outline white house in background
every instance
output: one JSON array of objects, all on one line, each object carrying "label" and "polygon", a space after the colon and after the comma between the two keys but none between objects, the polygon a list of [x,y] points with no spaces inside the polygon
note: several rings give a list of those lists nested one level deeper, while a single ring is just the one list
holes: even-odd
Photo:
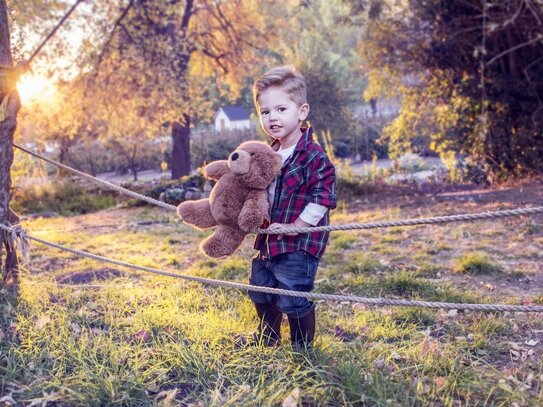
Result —
[{"label": "white house in background", "polygon": [[252,124],[250,120],[250,115],[248,111],[242,106],[223,106],[218,109],[215,115],[215,130],[218,132],[225,130],[235,130],[250,129]]}]

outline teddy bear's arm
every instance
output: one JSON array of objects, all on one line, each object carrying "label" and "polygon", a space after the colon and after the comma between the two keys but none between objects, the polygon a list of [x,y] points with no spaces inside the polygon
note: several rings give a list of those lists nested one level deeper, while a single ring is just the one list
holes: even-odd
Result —
[{"label": "teddy bear's arm", "polygon": [[218,225],[212,214],[209,199],[200,199],[202,200],[190,201],[183,201],[177,208],[177,213],[185,223],[193,225],[199,228],[207,228]]},{"label": "teddy bear's arm", "polygon": [[230,171],[228,165],[228,161],[224,160],[215,161],[210,163],[204,168],[205,178],[217,180],[222,177],[226,173]]},{"label": "teddy bear's arm", "polygon": [[246,233],[254,231],[260,226],[261,226],[264,220],[269,218],[269,204],[266,190],[252,190],[248,195],[238,217],[238,225]]}]

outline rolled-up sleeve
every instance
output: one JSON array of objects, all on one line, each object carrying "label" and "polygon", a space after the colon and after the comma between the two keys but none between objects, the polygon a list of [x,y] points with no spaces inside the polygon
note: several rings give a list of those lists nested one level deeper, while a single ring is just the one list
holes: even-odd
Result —
[{"label": "rolled-up sleeve", "polygon": [[336,178],[334,165],[332,163],[325,154],[316,154],[311,160],[308,166],[308,179],[307,183],[311,196],[310,202],[332,209],[336,208]]},{"label": "rolled-up sleeve", "polygon": [[329,209],[328,207],[320,205],[310,202],[305,208],[299,217],[301,220],[313,226],[317,226],[326,213]]}]

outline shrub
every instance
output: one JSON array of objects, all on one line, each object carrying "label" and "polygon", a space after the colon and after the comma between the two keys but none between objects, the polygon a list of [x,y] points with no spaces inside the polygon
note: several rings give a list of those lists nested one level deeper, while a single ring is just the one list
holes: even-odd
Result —
[{"label": "shrub", "polygon": [[200,172],[189,176],[185,176],[177,180],[163,181],[156,185],[152,186],[152,187],[141,192],[143,194],[151,197],[155,199],[160,199],[162,194],[162,201],[172,204],[178,204],[184,200],[186,192],[191,189],[203,190],[206,181],[202,174]]}]

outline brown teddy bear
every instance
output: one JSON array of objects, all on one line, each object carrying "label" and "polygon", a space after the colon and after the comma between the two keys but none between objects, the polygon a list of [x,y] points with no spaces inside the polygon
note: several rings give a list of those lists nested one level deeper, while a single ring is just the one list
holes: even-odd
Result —
[{"label": "brown teddy bear", "polygon": [[269,208],[267,188],[279,173],[282,165],[282,159],[270,146],[263,142],[255,141],[249,141],[242,144],[230,155],[228,160],[215,161],[205,167],[205,178],[217,180],[208,199],[182,202],[177,209],[178,214],[184,222],[200,228],[207,228],[219,225],[215,232],[201,243],[201,248],[206,255],[214,258],[218,258],[230,255],[239,247],[248,233],[257,229],[265,220],[269,220]]}]

